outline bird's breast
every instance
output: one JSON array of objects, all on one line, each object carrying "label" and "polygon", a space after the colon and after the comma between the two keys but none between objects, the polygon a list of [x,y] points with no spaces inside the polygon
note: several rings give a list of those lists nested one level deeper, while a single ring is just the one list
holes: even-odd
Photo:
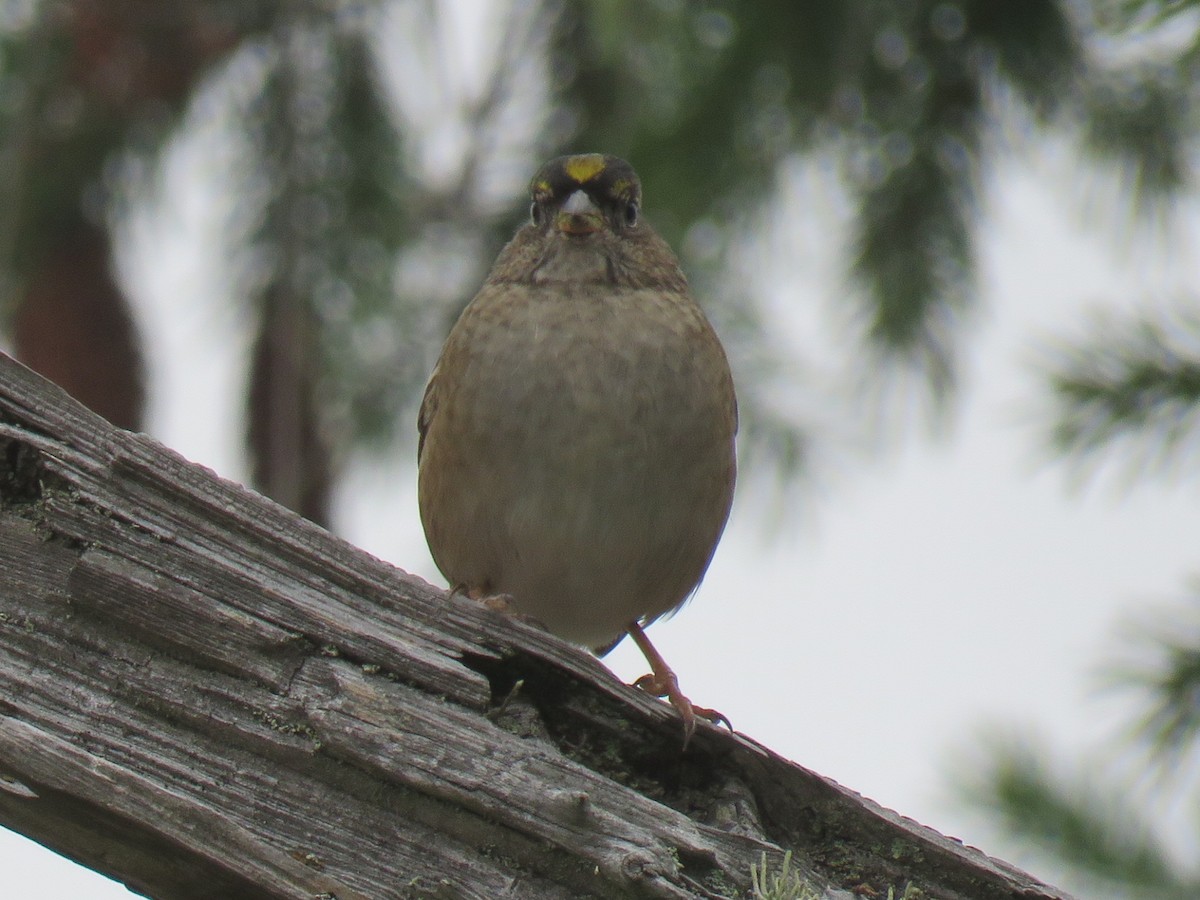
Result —
[{"label": "bird's breast", "polygon": [[476,438],[512,452],[536,444],[541,462],[574,468],[588,464],[602,468],[627,464],[655,450],[728,439],[729,376],[723,353],[701,313],[687,298],[666,298],[651,289],[608,292],[582,289],[564,297],[561,291],[536,292],[509,310],[510,320],[486,342],[472,341],[457,391],[461,393],[454,406],[471,411]]}]

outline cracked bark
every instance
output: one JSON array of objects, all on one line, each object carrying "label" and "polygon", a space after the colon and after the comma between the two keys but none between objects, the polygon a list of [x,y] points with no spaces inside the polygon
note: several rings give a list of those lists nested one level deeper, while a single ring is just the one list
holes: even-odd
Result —
[{"label": "cracked bark", "polygon": [[917,885],[929,898],[1066,898],[1055,888],[887,810],[745,738],[702,724],[687,752],[681,754],[679,724],[671,708],[622,684],[592,657],[537,630],[432,587],[140,436],[114,428],[23,367],[0,354],[0,822],[154,898],[674,898],[747,896],[752,862],[790,850],[820,897],[843,898]]}]

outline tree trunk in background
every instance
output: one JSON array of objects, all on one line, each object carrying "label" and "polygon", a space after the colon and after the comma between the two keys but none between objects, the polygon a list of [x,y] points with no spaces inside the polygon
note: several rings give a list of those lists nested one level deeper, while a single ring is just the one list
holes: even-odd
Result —
[{"label": "tree trunk in background", "polygon": [[277,284],[269,288],[264,299],[259,332],[252,351],[248,413],[248,443],[252,466],[253,485],[261,492],[313,522],[328,527],[333,479],[331,448],[322,431],[316,394],[318,365],[315,355],[318,351],[314,338],[316,324],[306,319],[310,315],[305,304],[286,296],[286,290]]},{"label": "tree trunk in background", "polygon": [[36,20],[22,37],[5,47],[7,113],[3,138],[8,180],[1,194],[4,283],[18,286],[9,311],[17,356],[113,423],[129,429],[141,428],[146,389],[141,339],[129,303],[112,270],[112,239],[102,224],[112,187],[104,171],[125,151],[148,152],[171,128],[206,68],[227,53],[239,37],[231,11],[195,0],[165,0],[155,3],[114,0],[75,0],[40,5]]},{"label": "tree trunk in background", "polygon": [[107,233],[80,220],[72,229],[60,233],[44,261],[29,277],[13,322],[13,339],[20,360],[68,391],[72,396],[122,429],[140,430],[145,401],[144,374],[140,338],[126,299],[114,279],[110,263],[111,250]]}]

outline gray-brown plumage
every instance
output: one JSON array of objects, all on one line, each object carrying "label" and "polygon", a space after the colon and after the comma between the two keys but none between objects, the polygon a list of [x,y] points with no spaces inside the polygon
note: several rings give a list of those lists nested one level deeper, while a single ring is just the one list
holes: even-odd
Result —
[{"label": "gray-brown plumage", "polygon": [[716,334],[694,300],[671,249],[640,218],[640,184],[631,167],[615,157],[589,154],[558,158],[544,165],[532,181],[532,218],[502,251],[481,290],[452,329],[427,388],[419,419],[419,498],[422,520],[434,559],[451,584],[478,598],[503,594],[513,610],[542,622],[552,633],[591,648],[609,648],[628,630],[646,653],[655,672],[640,684],[678,706],[690,736],[692,708],[639,628],[680,607],[698,584],[708,565],[729,513],[735,478],[736,399],[726,358]]}]

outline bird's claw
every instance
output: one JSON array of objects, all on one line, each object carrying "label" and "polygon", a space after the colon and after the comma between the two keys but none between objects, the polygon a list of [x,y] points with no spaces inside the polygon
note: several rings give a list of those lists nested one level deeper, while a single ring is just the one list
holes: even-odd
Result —
[{"label": "bird's claw", "polygon": [[683,747],[685,751],[695,730],[697,716],[715,724],[723,724],[732,731],[732,724],[725,715],[713,709],[694,705],[679,689],[678,681],[673,671],[667,670],[663,677],[650,673],[640,677],[634,682],[634,686],[654,696],[667,699],[680,714],[684,729],[684,740]]}]

